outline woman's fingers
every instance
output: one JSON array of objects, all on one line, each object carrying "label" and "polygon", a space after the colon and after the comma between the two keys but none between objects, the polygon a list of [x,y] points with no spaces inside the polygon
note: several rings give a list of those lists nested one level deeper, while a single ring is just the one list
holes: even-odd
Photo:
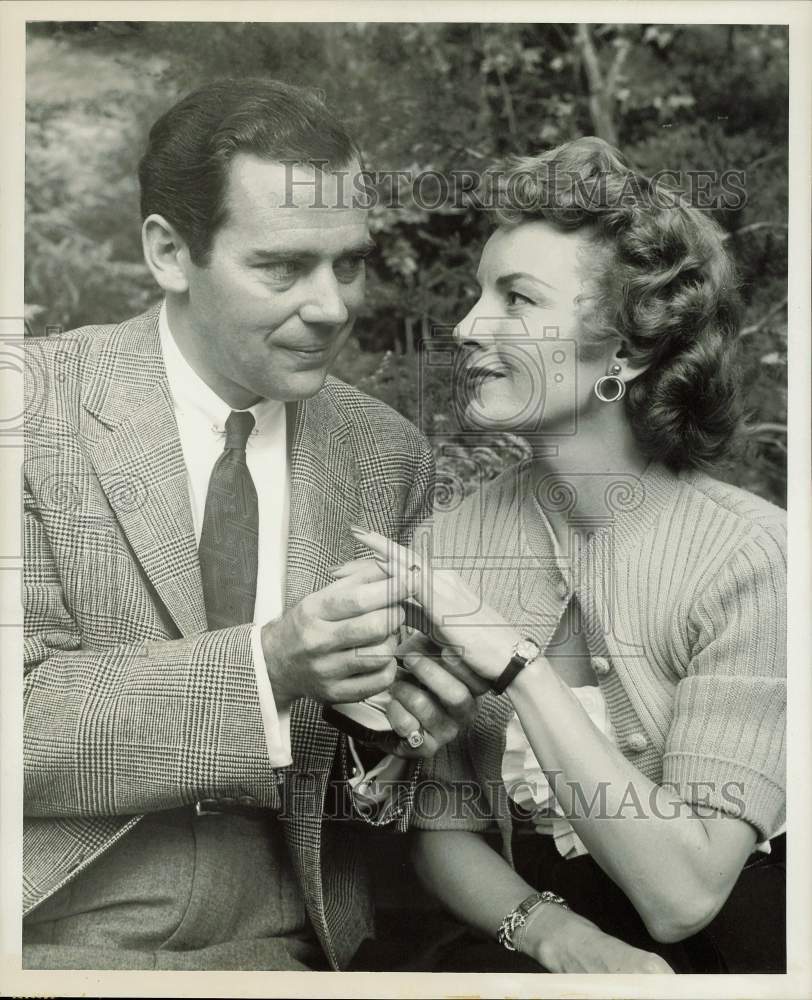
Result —
[{"label": "woman's fingers", "polygon": [[453,647],[466,666],[489,684],[502,673],[510,660],[511,649],[522,637],[500,614],[482,602],[482,598],[469,588],[456,572],[424,565],[414,552],[377,533],[353,529],[357,539],[372,550],[382,569],[398,581],[399,586],[421,603],[432,625],[432,636],[444,645]]},{"label": "woman's fingers", "polygon": [[352,532],[356,538],[372,550],[381,569],[390,575],[405,581],[410,594],[416,596],[421,602],[425,603],[427,595],[422,563],[413,550],[406,548],[378,533],[352,527]]},{"label": "woman's fingers", "polygon": [[384,578],[387,574],[378,564],[374,559],[366,558],[355,559],[343,564],[329,567],[328,572],[333,579],[337,580],[345,578],[359,572],[363,574],[365,580],[379,580]]},{"label": "woman's fingers", "polygon": [[432,658],[416,653],[410,653],[403,657],[404,664],[409,671],[436,699],[442,708],[460,728],[466,726],[472,719],[476,712],[475,697],[488,689],[487,685],[460,662],[457,675]]},{"label": "woman's fingers", "polygon": [[[484,680],[469,667],[457,652],[447,647],[440,650],[435,642],[423,634],[415,632],[397,646],[394,654],[408,669],[410,665],[410,654],[417,654],[421,657],[426,657],[431,663],[439,666],[463,684],[476,698],[490,690],[490,682]],[[407,608],[406,625],[411,625]]]},{"label": "woman's fingers", "polygon": [[[426,758],[434,757],[440,746],[431,732],[425,729],[418,718],[414,715],[393,695],[387,708],[387,715],[393,730],[401,737],[400,744],[391,752],[400,757],[411,759],[419,757]],[[411,747],[408,738],[413,736],[418,733],[423,742],[419,746]]]},{"label": "woman's fingers", "polygon": [[413,549],[402,546],[378,533],[352,528],[352,532],[360,541],[371,549],[380,568],[400,581],[410,595],[422,604],[428,616],[437,628],[448,616],[471,618],[470,625],[477,624],[473,619],[482,606],[480,597],[464,584],[459,575],[454,571],[433,568],[422,560]]},{"label": "woman's fingers", "polygon": [[455,716],[463,711],[455,706],[453,714],[448,704],[434,691],[423,688],[410,680],[408,674],[401,672],[391,688],[392,698],[414,717],[425,733],[431,735],[440,746],[451,741],[458,734],[460,726]]},{"label": "woman's fingers", "polygon": [[491,682],[483,679],[468,666],[462,657],[448,648],[443,648],[441,658],[443,668],[464,684],[475,697],[482,695],[491,689]]},{"label": "woman's fingers", "polygon": [[387,708],[387,715],[392,728],[402,739],[406,739],[412,733],[420,728],[420,723],[417,718],[406,709],[396,698],[392,698]]}]

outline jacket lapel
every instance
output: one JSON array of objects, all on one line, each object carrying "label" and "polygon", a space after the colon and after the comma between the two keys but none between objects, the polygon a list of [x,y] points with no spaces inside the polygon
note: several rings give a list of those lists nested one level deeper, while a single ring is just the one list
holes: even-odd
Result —
[{"label": "jacket lapel", "polygon": [[112,510],[148,580],[183,636],[206,630],[207,626],[184,460],[159,343],[158,324],[158,308],[121,325],[102,346],[96,356],[95,372],[83,402],[93,421],[86,426],[88,456]]},{"label": "jacket lapel", "polygon": [[295,405],[295,420],[290,448],[290,490],[287,569],[284,606],[291,607],[309,594],[331,583],[328,567],[353,558],[356,546],[348,528],[359,515],[357,491],[357,470],[354,462],[350,427],[327,390],[323,390],[318,395]]},{"label": "jacket lapel", "polygon": [[[290,486],[288,548],[285,601],[286,609],[333,581],[327,568],[354,558],[356,545],[347,528],[359,518],[357,473],[350,436],[351,429],[326,388],[310,399],[288,407],[290,458]],[[321,821],[327,785],[336,756],[339,732],[322,720],[320,703],[306,698],[294,702],[291,715],[291,734],[293,765],[291,777],[298,785],[300,803],[303,793],[310,800],[307,808],[294,809],[285,827],[291,845],[293,860],[304,888],[311,919],[334,966],[340,964],[341,956],[337,954],[328,911],[336,905],[336,900],[326,900],[321,875]]]},{"label": "jacket lapel", "polygon": [[[328,568],[354,558],[355,543],[348,529],[358,516],[357,475],[350,439],[350,428],[326,390],[297,405],[291,444],[288,549],[284,607],[289,608],[311,593],[332,583]],[[321,721],[319,704],[303,698],[295,703],[293,711],[292,744],[294,763],[300,769],[331,769],[338,733]]]}]

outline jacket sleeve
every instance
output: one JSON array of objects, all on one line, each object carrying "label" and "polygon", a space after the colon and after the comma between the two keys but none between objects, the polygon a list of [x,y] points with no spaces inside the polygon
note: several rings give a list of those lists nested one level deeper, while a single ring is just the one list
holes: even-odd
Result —
[{"label": "jacket sleeve", "polygon": [[414,476],[414,481],[406,500],[398,542],[403,545],[409,545],[414,537],[417,527],[432,515],[436,472],[434,455],[430,445],[422,433],[419,437],[419,449]]},{"label": "jacket sleeve", "polygon": [[[389,786],[388,793],[378,809],[363,809],[358,799],[350,793],[354,816],[365,824],[373,826],[388,826],[399,832],[405,832],[408,828],[418,781],[423,765],[422,761],[414,760],[409,762],[402,775]],[[417,526],[431,514],[435,474],[434,456],[430,445],[423,435],[419,434],[413,484],[406,497],[398,540],[402,544],[407,545],[411,542]],[[346,738],[339,740],[338,773],[340,781],[348,782],[352,774],[352,765]]]},{"label": "jacket sleeve", "polygon": [[666,743],[663,764],[663,783],[675,788],[686,801],[703,804],[747,820],[758,830],[759,839],[770,838],[784,821],[785,810],[786,668],[786,555],[783,531],[779,528],[759,532],[740,547],[695,601],[691,618],[696,637],[693,654],[684,677],[677,683],[674,715]]},{"label": "jacket sleeve", "polygon": [[249,624],[172,640],[149,640],[90,650],[81,647],[80,630],[66,603],[46,530],[30,495],[26,490],[24,520],[24,809],[27,816],[66,817],[138,814],[193,803],[199,799],[250,796],[258,806],[278,809],[280,771],[270,765],[257,691]]}]

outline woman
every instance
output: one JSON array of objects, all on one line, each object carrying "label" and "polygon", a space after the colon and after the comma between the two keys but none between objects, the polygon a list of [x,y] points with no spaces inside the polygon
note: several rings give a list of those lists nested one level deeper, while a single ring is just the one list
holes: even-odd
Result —
[{"label": "woman", "polygon": [[[679,971],[781,971],[783,947],[783,864],[785,675],[785,532],[783,511],[752,495],[713,479],[702,470],[729,452],[737,422],[736,379],[731,360],[738,315],[734,276],[718,227],[701,212],[629,170],[614,150],[596,138],[585,138],[515,164],[498,189],[503,197],[477,273],[482,294],[459,328],[467,420],[475,428],[519,431],[534,444],[534,460],[508,471],[447,512],[436,516],[410,552],[366,532],[361,535],[387,573],[410,573],[448,667],[467,685],[491,686],[464,741],[439,753],[417,796],[415,860],[421,879],[459,918],[553,971],[589,971],[607,966],[581,951],[575,912]],[[436,667],[412,639],[405,664],[417,677]],[[480,837],[495,816],[503,832],[504,859]],[[395,699],[390,716],[399,733],[412,732],[416,723]]]}]

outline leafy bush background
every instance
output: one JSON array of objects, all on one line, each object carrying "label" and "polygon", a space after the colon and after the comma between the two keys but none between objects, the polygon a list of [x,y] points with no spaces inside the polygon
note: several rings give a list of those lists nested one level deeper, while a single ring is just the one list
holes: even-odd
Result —
[{"label": "leafy bush background", "polygon": [[[614,140],[641,170],[746,170],[747,201],[739,210],[714,213],[729,235],[746,305],[741,375],[750,417],[745,458],[717,474],[783,505],[786,487],[786,349],[788,37],[782,26],[498,24],[227,24],[108,22],[36,24],[29,27],[26,216],[26,297],[29,333],[119,320],[139,312],[158,296],[141,258],[136,167],[150,123],[183,93],[217,76],[258,74],[318,88],[361,141],[372,169],[430,170],[481,169],[506,152],[532,153],[587,132]],[[403,209],[375,208],[371,222],[380,250],[370,269],[366,310],[337,365],[337,374],[390,403],[433,435],[451,430],[448,387],[437,375],[421,386],[418,407],[417,348],[434,328],[450,326],[470,308],[471,280],[489,223],[477,211],[426,211],[411,204]],[[476,474],[491,475],[528,450],[521,439],[496,434],[473,449],[449,433],[437,456],[449,487],[470,488]]]}]

